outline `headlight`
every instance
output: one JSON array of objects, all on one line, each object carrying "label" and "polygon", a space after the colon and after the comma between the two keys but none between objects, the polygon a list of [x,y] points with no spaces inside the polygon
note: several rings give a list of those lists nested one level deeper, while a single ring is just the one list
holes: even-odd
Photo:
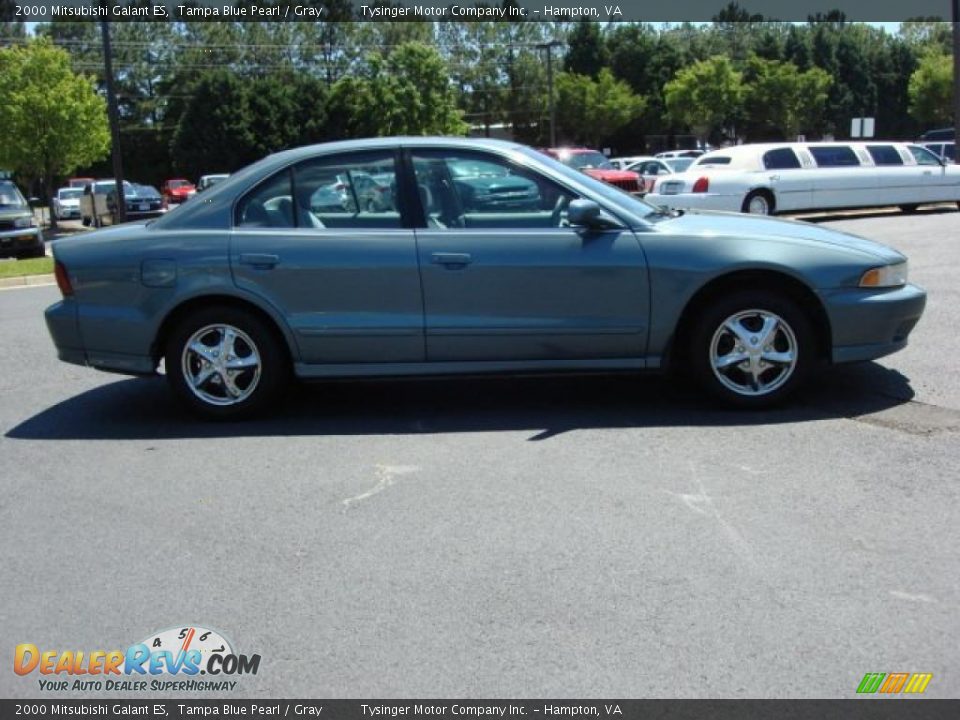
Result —
[{"label": "headlight", "polygon": [[36,224],[34,217],[22,217],[20,218],[16,218],[14,222],[14,228],[25,228],[34,227]]},{"label": "headlight", "polygon": [[907,284],[908,268],[908,262],[900,262],[902,263],[893,264],[870,269],[863,274],[858,284],[862,287],[898,287]]}]

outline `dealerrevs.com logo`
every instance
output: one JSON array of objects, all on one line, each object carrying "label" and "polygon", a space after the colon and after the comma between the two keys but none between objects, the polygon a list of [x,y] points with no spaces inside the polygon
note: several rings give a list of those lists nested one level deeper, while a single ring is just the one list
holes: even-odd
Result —
[{"label": "dealerrevs.com logo", "polygon": [[17,644],[14,656],[14,672],[21,676],[38,675],[39,689],[43,691],[228,691],[234,689],[238,682],[231,677],[257,674],[261,658],[259,654],[247,655],[235,653],[231,644],[219,632],[198,626],[186,626],[155,633],[123,650],[76,650],[42,649],[31,643]]}]

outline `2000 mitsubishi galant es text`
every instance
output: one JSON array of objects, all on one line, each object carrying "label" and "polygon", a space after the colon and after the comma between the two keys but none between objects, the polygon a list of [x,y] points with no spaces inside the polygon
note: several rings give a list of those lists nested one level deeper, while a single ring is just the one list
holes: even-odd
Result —
[{"label": "2000 mitsubishi galant es text", "polygon": [[[653,206],[525,147],[505,142],[448,138],[386,138],[332,143],[284,151],[245,168],[159,220],[112,228],[53,243],[56,277],[64,298],[45,312],[61,360],[127,374],[154,374],[162,360],[174,392],[192,408],[209,417],[244,417],[264,408],[281,391],[292,372],[301,379],[490,372],[661,370],[678,363],[720,399],[745,407],[767,407],[797,388],[815,365],[874,359],[903,348],[925,306],[925,291],[907,283],[907,262],[902,254],[869,240],[803,223],[732,214],[669,211]],[[484,174],[484,182],[473,182],[465,168]],[[510,201],[520,186],[524,202]]]}]

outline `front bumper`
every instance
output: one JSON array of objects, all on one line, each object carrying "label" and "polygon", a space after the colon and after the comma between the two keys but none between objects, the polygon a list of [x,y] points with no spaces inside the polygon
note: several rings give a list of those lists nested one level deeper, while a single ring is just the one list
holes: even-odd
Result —
[{"label": "front bumper", "polygon": [[863,288],[830,290],[822,293],[822,298],[830,320],[833,344],[832,359],[834,363],[841,363],[871,360],[896,352],[907,345],[909,335],[921,317],[926,303],[926,291],[916,286],[909,284],[901,288],[876,290]]},{"label": "front bumper", "polygon": [[29,254],[43,248],[44,244],[41,230],[37,227],[32,227],[15,230],[0,230],[0,257],[16,257]]}]

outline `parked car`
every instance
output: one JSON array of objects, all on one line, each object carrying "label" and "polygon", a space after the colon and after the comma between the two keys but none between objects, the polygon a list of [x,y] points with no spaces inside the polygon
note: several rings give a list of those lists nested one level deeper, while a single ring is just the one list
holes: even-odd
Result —
[{"label": "parked car", "polygon": [[54,214],[57,220],[74,218],[80,218],[80,199],[83,193],[82,188],[72,187],[66,187],[58,189],[57,194],[53,200],[53,208]]},{"label": "parked car", "polygon": [[539,190],[535,183],[521,176],[510,173],[509,169],[499,164],[473,160],[461,160],[446,163],[457,187],[458,194],[465,212],[521,211],[538,208],[541,202]]},{"label": "parked car", "polygon": [[86,185],[95,181],[95,178],[81,177],[75,177],[73,178],[69,178],[67,182],[67,186],[71,188],[76,188],[83,189]]},{"label": "parked car", "polygon": [[45,248],[42,232],[36,221],[33,210],[16,185],[10,180],[0,180],[0,257],[30,258],[44,256]]},{"label": "parked car", "polygon": [[[55,274],[63,299],[46,310],[46,321],[60,360],[126,374],[153,374],[162,358],[172,392],[192,409],[214,419],[244,417],[262,410],[283,390],[291,374],[305,380],[338,377],[551,371],[663,370],[675,366],[687,369],[705,389],[731,404],[753,408],[770,406],[798,388],[816,365],[874,359],[902,349],[925,307],[925,291],[908,283],[906,257],[880,244],[821,226],[731,214],[671,212],[646,203],[532,149],[503,141],[457,138],[376,138],[303,147],[268,156],[206,192],[203,203],[191,203],[148,224],[128,224],[54,242]],[[464,186],[449,182],[449,166],[466,160],[500,166],[505,174],[534,182],[544,202],[541,207],[505,212],[491,206],[466,212],[461,197]],[[393,212],[312,212],[309,198],[336,178],[374,169],[393,172],[401,203]]]},{"label": "parked car", "polygon": [[626,168],[626,169],[640,174],[643,193],[651,191],[657,179],[662,176],[683,172],[693,163],[694,158],[679,157],[681,158],[646,158]]},{"label": "parked car", "polygon": [[918,143],[935,154],[941,159],[951,163],[956,162],[955,141],[948,141],[946,142],[928,142]]},{"label": "parked car", "polygon": [[[133,183],[133,195],[125,198],[127,206],[126,217],[128,221],[143,218],[157,217],[167,211],[160,192],[152,186]],[[113,198],[115,199],[115,190]]]},{"label": "parked car", "polygon": [[196,191],[201,192],[211,187],[218,182],[229,177],[229,174],[212,174],[201,176],[196,186]]},{"label": "parked car", "polygon": [[921,142],[932,142],[955,141],[955,128],[951,127],[947,128],[929,130],[923,133],[918,140]]},{"label": "parked car", "polygon": [[615,168],[619,170],[626,170],[630,166],[646,160],[652,159],[652,156],[646,155],[641,156],[627,156],[611,158],[609,160],[610,164]]},{"label": "parked car", "polygon": [[706,151],[702,149],[681,149],[679,150],[674,150],[661,152],[656,154],[654,157],[664,159],[687,158],[697,158],[706,153]]},{"label": "parked car", "polygon": [[661,178],[646,198],[653,203],[679,209],[708,209],[771,215],[779,212],[885,206],[898,206],[905,211],[913,211],[921,204],[960,201],[960,167],[945,163],[927,149],[913,144],[883,141],[861,142],[780,143],[736,146],[708,153],[697,159],[686,172]]},{"label": "parked car", "polygon": [[163,182],[161,186],[161,192],[162,196],[168,205],[182,203],[197,193],[195,186],[186,179],[170,179]]},{"label": "parked car", "polygon": [[[115,211],[116,205],[116,179],[102,179],[87,184],[80,199],[80,213],[82,224],[86,226],[100,227],[105,224],[112,224],[112,215]],[[135,197],[135,191],[132,184],[127,180],[123,181],[125,201],[129,203],[131,199]]]},{"label": "parked car", "polygon": [[603,154],[598,151],[585,148],[550,148],[541,151],[558,160],[569,167],[580,171],[594,178],[608,183],[628,192],[636,193],[641,191],[640,178],[636,173],[616,169]]}]

